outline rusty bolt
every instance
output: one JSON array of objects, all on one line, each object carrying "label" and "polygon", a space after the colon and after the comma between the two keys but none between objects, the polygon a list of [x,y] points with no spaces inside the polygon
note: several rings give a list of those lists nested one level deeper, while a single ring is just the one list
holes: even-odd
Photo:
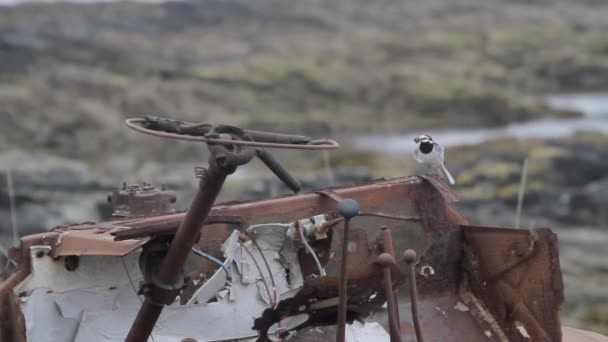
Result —
[{"label": "rusty bolt", "polygon": [[381,266],[386,266],[390,265],[395,264],[395,260],[393,256],[388,253],[383,253],[379,255],[377,260],[378,264],[383,265]]},{"label": "rusty bolt", "polygon": [[415,251],[410,249],[409,249],[405,251],[402,256],[404,261],[409,264],[410,264],[416,261],[417,256]]},{"label": "rusty bolt", "polygon": [[35,256],[38,258],[40,258],[44,257],[45,253],[44,251],[40,250],[36,252]]}]

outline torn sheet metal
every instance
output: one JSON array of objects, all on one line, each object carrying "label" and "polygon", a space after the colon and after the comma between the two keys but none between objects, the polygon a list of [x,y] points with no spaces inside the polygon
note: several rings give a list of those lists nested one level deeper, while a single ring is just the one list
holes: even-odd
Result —
[{"label": "torn sheet metal", "polygon": [[[218,295],[221,290],[227,286],[228,276],[223,268],[219,268],[208,280],[193,293],[192,297],[188,300],[187,304],[202,303],[206,303],[215,296]],[[234,259],[234,254],[237,247],[240,234],[235,230],[224,244],[222,248],[225,257],[224,266],[229,267],[232,263]],[[232,293],[233,291],[229,289],[228,292]]]},{"label": "torn sheet metal", "polygon": [[68,271],[65,267],[63,257],[55,259],[47,255],[40,256],[39,251],[48,251],[50,246],[33,246],[31,250],[32,258],[32,274],[16,288],[20,295],[21,308],[26,321],[28,341],[61,342],[74,341],[82,318],[87,311],[112,310],[119,308],[129,308],[134,311],[138,309],[140,302],[130,281],[137,282],[142,278],[137,262],[138,254],[134,253],[124,257],[108,256],[82,256],[76,270]]},{"label": "torn sheet metal", "polygon": [[[295,296],[280,301],[275,307],[265,310],[263,314],[256,319],[254,327],[260,334],[259,342],[269,342],[269,328],[273,326],[286,317],[304,314],[309,314],[311,319],[297,329],[301,329],[312,326],[336,324],[338,297],[338,288],[339,276],[327,276],[323,277],[306,279],[303,286]],[[347,313],[348,321],[364,318],[379,309],[386,300],[383,289],[384,283],[377,280],[382,278],[382,267],[376,264],[365,264],[355,268],[348,269],[347,276],[348,290]],[[394,264],[390,269],[394,286],[396,286],[403,283],[405,277]]]},{"label": "torn sheet metal", "polygon": [[[235,246],[234,258],[242,283],[255,283],[260,289],[260,297],[269,305],[278,300],[291,290],[300,288],[304,282],[297,255],[297,251],[290,239],[287,238],[287,231],[291,225],[283,224],[264,224],[250,227],[248,230],[252,235],[256,242],[250,241]],[[276,291],[276,298],[269,298],[266,286],[270,288],[271,296],[275,297],[274,291]],[[266,263],[270,269],[268,271]]]},{"label": "torn sheet metal", "polygon": [[[267,305],[271,305],[274,300],[274,290],[278,299],[283,298],[293,289],[299,289],[303,283],[303,277],[299,265],[296,249],[288,238],[286,233],[290,225],[278,224],[264,224],[251,227],[249,231],[256,240],[257,247],[251,240],[242,244],[239,240],[240,234],[235,230],[226,241],[222,247],[224,254],[224,265],[230,265],[234,262],[242,283],[247,284],[255,283],[259,290],[259,296]],[[227,279],[226,274],[222,269],[218,269],[210,279],[194,293],[188,304],[199,303],[204,303],[208,301],[225,287]],[[233,298],[236,288],[231,287],[228,292]],[[273,278],[268,275],[267,263]],[[269,290],[273,299],[268,295]]]},{"label": "torn sheet metal", "polygon": [[[233,301],[227,297],[218,297],[216,302],[180,306],[175,304],[167,307],[161,315],[152,335],[156,342],[180,341],[185,337],[190,337],[200,341],[215,341],[234,340],[255,338],[257,334],[252,328],[254,316],[261,314],[269,306],[260,299],[259,288],[254,284],[246,284],[236,280],[231,289],[235,296]],[[134,308],[128,306],[96,311],[85,312],[79,326],[75,342],[123,341],[137,312],[138,307]],[[284,328],[294,328],[288,321],[284,321]],[[230,267],[235,273],[234,267]]]},{"label": "torn sheet metal", "polygon": [[[137,261],[140,253],[133,253],[124,257],[83,255],[78,258],[77,268],[66,267],[66,257],[54,258],[48,256],[51,246],[32,246],[31,251],[32,274],[17,288],[26,294],[22,301],[22,309],[26,317],[29,341],[70,342],[123,341],[138,310],[140,303],[134,289],[142,278]],[[156,342],[180,341],[187,336],[202,341],[214,341],[256,338],[257,332],[252,329],[254,317],[260,316],[275,299],[269,296],[261,284],[264,279],[277,294],[277,300],[285,299],[293,295],[303,282],[297,259],[297,250],[287,238],[285,225],[263,225],[254,227],[251,231],[256,240],[258,248],[250,241],[244,244],[239,243],[240,233],[235,230],[223,245],[225,263],[236,277],[230,286],[226,288],[226,273],[220,268],[196,293],[189,305],[171,305],[163,312],[152,336]],[[282,321],[282,328],[292,329],[303,322],[293,318]],[[276,286],[272,286],[262,255],[268,264]],[[261,267],[261,273],[253,264],[252,255]],[[286,267],[289,268],[290,282],[287,278]],[[208,303],[214,296],[216,301]],[[125,266],[129,272],[129,277],[125,271]]]},{"label": "torn sheet metal", "polygon": [[[23,297],[21,307],[25,315],[28,328],[28,341],[61,342],[95,342],[124,341],[134,317],[140,305],[138,298],[130,284],[126,284],[120,287],[110,289],[104,288],[74,289],[59,293],[51,292],[45,288],[37,288],[27,297]],[[191,337],[201,341],[218,341],[229,339],[255,338],[257,333],[251,329],[254,315],[259,315],[269,306],[260,299],[258,287],[253,284],[243,284],[239,282],[232,286],[237,300],[218,298],[218,302],[182,306],[176,305],[169,306],[162,315],[153,333],[154,342],[180,341],[185,337]],[[293,328],[286,320],[284,327]]]},{"label": "torn sheet metal", "polygon": [[[135,292],[129,284],[111,289],[104,288],[71,290],[63,293],[55,293],[43,288],[36,289],[27,297],[21,298],[22,303],[21,307],[26,320],[28,342],[67,342],[75,341],[82,318],[89,312],[98,312],[105,310],[115,311],[119,308],[134,312],[139,308],[140,303]],[[113,316],[114,324],[118,324],[120,317]],[[103,339],[97,338],[89,341],[103,341]],[[128,316],[122,318],[132,319]]]}]

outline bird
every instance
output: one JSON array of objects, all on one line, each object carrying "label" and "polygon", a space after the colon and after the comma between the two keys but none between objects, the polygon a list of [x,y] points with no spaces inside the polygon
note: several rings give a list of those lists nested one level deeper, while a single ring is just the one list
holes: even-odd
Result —
[{"label": "bird", "polygon": [[444,165],[445,153],[444,148],[433,140],[429,135],[424,134],[415,137],[413,141],[418,144],[413,153],[415,159],[418,163],[427,165],[431,168],[436,170],[446,178],[450,185],[455,185],[455,180]]}]

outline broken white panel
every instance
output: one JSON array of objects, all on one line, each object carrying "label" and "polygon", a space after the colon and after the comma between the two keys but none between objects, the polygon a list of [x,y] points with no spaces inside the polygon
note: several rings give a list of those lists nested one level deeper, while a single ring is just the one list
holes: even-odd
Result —
[{"label": "broken white panel", "polygon": [[69,342],[74,341],[81,320],[86,311],[113,310],[117,308],[128,308],[128,311],[136,312],[141,304],[130,285],[126,285],[119,288],[109,290],[105,288],[73,290],[60,293],[54,293],[42,288],[34,290],[29,297],[21,298],[21,308],[26,322],[28,342]]},{"label": "broken white panel", "polygon": [[[104,308],[111,309],[119,305],[128,305],[129,301],[123,298],[126,289],[130,297],[135,299],[134,305],[138,303],[137,297],[133,292],[130,282],[125,270],[125,265],[130,274],[132,280],[137,281],[142,278],[137,263],[139,253],[133,253],[124,257],[112,256],[80,256],[78,266],[74,271],[69,271],[65,268],[64,257],[56,260],[46,255],[50,250],[51,246],[31,246],[30,253],[32,269],[31,274],[15,288],[15,292],[24,293],[29,297],[21,297],[21,306],[26,322],[28,341],[54,342],[73,341],[82,316],[85,310],[98,310]],[[44,257],[35,257],[40,250],[44,253]]]},{"label": "broken white panel", "polygon": [[[28,293],[39,288],[44,288],[53,292],[63,292],[77,289],[92,288],[117,287],[130,282],[124,268],[123,261],[129,271],[132,279],[142,279],[138,264],[139,251],[123,256],[84,255],[79,257],[78,267],[72,271],[68,271],[65,266],[64,256],[56,260],[47,255],[51,248],[50,246],[32,246],[30,250],[31,274],[13,290],[17,293],[24,292]],[[44,253],[43,257],[35,257],[39,251]]]},{"label": "broken white panel", "polygon": [[[260,317],[264,311],[270,307],[271,299],[261,279],[265,279],[273,298],[274,290],[262,254],[266,260],[275,279],[278,301],[293,296],[304,283],[297,257],[297,251],[285,234],[287,228],[283,225],[258,225],[252,230],[262,253],[250,242],[243,245],[239,243],[239,233],[235,231],[223,245],[225,264],[233,273],[233,283],[227,288],[224,269],[218,269],[209,281],[200,288],[195,295],[198,302],[191,300],[189,305],[183,306],[174,305],[165,307],[153,332],[155,342],[172,341],[176,338],[190,337],[202,341],[238,340],[256,338],[258,333],[252,329],[254,319]],[[122,341],[128,332],[132,320],[136,313],[118,309],[109,311],[87,312],[83,318],[75,342],[96,341]],[[282,322],[283,328],[292,329],[303,322],[293,319],[287,319]],[[287,281],[285,267],[290,269],[291,285]],[[261,275],[252,259],[252,255],[261,269]],[[217,302],[207,303],[212,296],[216,296]],[[275,327],[268,331],[274,333]]]},{"label": "broken white panel", "polygon": [[79,319],[75,319],[63,317],[53,298],[47,295],[46,290],[41,289],[33,292],[21,308],[26,321],[27,333],[27,340],[31,342],[38,342],[73,341],[75,335],[79,324]]},{"label": "broken white panel", "polygon": [[[140,253],[133,253],[124,257],[114,256],[80,256],[78,266],[74,271],[69,271],[65,268],[64,257],[56,260],[46,255],[50,250],[50,246],[31,246],[30,253],[32,270],[30,275],[15,288],[15,293],[26,294],[20,297],[21,307],[26,323],[28,342],[73,342],[82,317],[86,311],[95,311],[104,309],[111,310],[120,307],[128,307],[132,310],[137,310],[140,304],[139,300],[130,283],[130,279],[137,283],[142,278],[137,261]],[[44,257],[35,257],[40,250],[44,253]]]},{"label": "broken white panel", "polygon": [[[173,305],[165,307],[153,332],[153,336],[156,342],[173,341],[178,337],[178,341],[185,337],[189,337],[202,341],[217,341],[252,338],[257,336],[257,332],[252,329],[254,319],[260,317],[263,311],[269,306],[259,299],[257,286],[253,284],[243,284],[237,281],[233,286],[238,288],[236,301],[231,301],[227,299],[216,302],[181,306]],[[123,341],[138,310],[122,307],[112,310],[103,310],[85,313],[74,342]],[[283,326],[289,328],[295,328],[286,320]],[[292,322],[297,325],[302,322]]]},{"label": "broken white panel", "polygon": [[[303,280],[296,249],[286,233],[290,225],[284,224],[264,224],[250,227],[250,231],[255,234],[256,241],[260,250],[251,242],[235,246],[234,258],[242,283],[256,283],[260,290],[259,295],[269,306],[272,302],[262,278],[266,282],[273,298],[275,289],[271,286],[274,278],[276,287],[277,299],[283,298],[286,293],[303,286]],[[268,263],[273,279],[270,278],[264,259]],[[286,269],[289,269],[289,282],[288,282]]]},{"label": "broken white panel", "polygon": [[345,340],[348,342],[390,342],[390,336],[386,330],[382,326],[376,322],[370,322],[362,323],[354,320],[353,324],[346,325],[345,334]]},{"label": "broken white panel", "polygon": [[[48,252],[48,246],[38,246],[31,249],[32,261],[32,273],[15,291],[26,291],[30,296],[23,299],[22,307],[26,320],[28,340],[36,342],[97,342],[124,341],[142,303],[132,287],[137,287],[142,277],[137,262],[138,252],[123,257],[128,273],[120,256],[80,256],[78,267],[72,272],[65,268],[64,259],[54,260],[47,256],[36,258],[35,254],[39,251]],[[269,306],[270,299],[265,288],[261,286],[263,277],[272,286],[262,255],[266,258],[275,281],[278,301],[293,296],[303,284],[303,280],[297,257],[297,251],[285,234],[285,227],[280,225],[263,225],[254,230],[262,253],[250,243],[245,247],[238,242],[238,233],[234,233],[224,244],[226,259],[235,258],[228,267],[234,272],[233,284],[225,286],[225,272],[221,269],[216,272],[217,280],[202,286],[197,295],[200,303],[182,306],[174,304],[165,308],[153,332],[154,342],[178,342],[187,336],[202,341],[245,340],[257,337],[257,332],[252,329],[254,319],[258,318]],[[291,329],[302,322],[287,318],[282,323],[283,328]],[[249,250],[262,269],[261,274],[244,248]],[[217,298],[216,302],[206,303],[213,295]],[[287,280],[286,267],[290,270],[290,284]],[[269,288],[273,296],[276,289]],[[240,276],[236,275],[238,265]],[[130,282],[129,275],[134,283]]]},{"label": "broken white panel", "polygon": [[[224,269],[221,266],[207,281],[194,292],[187,304],[201,303],[205,303],[218,294],[226,285],[228,278]],[[230,269],[234,256],[234,255],[240,236],[239,232],[235,230],[221,247],[224,252],[224,266]]]}]

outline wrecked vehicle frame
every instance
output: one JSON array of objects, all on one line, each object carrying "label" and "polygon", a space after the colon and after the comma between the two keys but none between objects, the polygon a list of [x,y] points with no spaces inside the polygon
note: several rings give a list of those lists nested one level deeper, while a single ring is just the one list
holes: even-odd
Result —
[{"label": "wrecked vehicle frame", "polygon": [[[58,227],[48,232],[24,237],[19,247],[11,250],[11,257],[18,265],[17,270],[0,285],[0,341],[34,341],[40,320],[35,309],[49,303],[59,308],[53,319],[64,324],[62,337],[67,340],[86,341],[95,339],[145,341],[151,332],[156,341],[183,339],[207,341],[256,339],[261,342],[290,335],[293,341],[334,341],[340,334],[339,310],[341,277],[346,281],[345,316],[349,323],[367,318],[379,311],[384,302],[389,302],[387,331],[391,341],[423,340],[452,341],[455,336],[471,341],[562,341],[559,307],[564,301],[556,235],[548,229],[527,230],[470,226],[450,205],[458,199],[442,180],[434,176],[425,176],[388,179],[269,199],[212,205],[226,175],[210,176],[208,171],[202,174],[200,197],[187,213],[172,213]],[[342,242],[347,225],[336,208],[343,199],[353,199],[361,206],[348,231],[347,245]],[[101,304],[67,304],[71,297],[98,295],[101,290],[106,301]],[[222,261],[222,266],[201,257],[189,263],[190,250],[190,245]],[[398,296],[399,289],[406,290],[407,273],[415,290],[409,299]],[[393,240],[413,249],[404,259],[392,244]],[[256,317],[229,316],[235,309],[256,312]],[[215,311],[224,327],[203,322]],[[131,326],[141,299],[134,290],[145,297],[139,319]],[[181,247],[180,256],[167,261],[172,245]],[[119,305],[127,291],[138,300]],[[348,258],[346,269],[339,269],[342,251]],[[349,340],[357,341],[355,325],[350,325]],[[168,265],[163,282],[158,282],[164,262]],[[158,304],[173,304],[162,316]],[[189,226],[189,234],[179,233],[184,225]],[[223,269],[235,265],[232,275]],[[138,290],[132,279],[142,280]],[[153,324],[159,316],[163,324]],[[293,182],[283,173],[284,181]],[[326,327],[319,330],[306,327]]]},{"label": "wrecked vehicle frame", "polygon": [[[350,187],[334,188],[333,192],[343,197],[356,199],[364,210],[402,215],[407,214],[407,208],[399,208],[405,198],[410,198],[412,207],[423,219],[420,223],[398,221],[380,217],[363,217],[352,220],[355,228],[351,241],[357,244],[351,257],[352,267],[367,261],[370,267],[349,271],[349,280],[358,285],[368,279],[369,294],[378,293],[375,310],[385,301],[382,285],[377,281],[380,270],[372,262],[383,250],[379,241],[367,240],[366,235],[385,226],[397,229],[422,229],[422,242],[414,247],[418,254],[416,269],[420,316],[423,333],[431,339],[449,341],[455,328],[459,333],[469,335],[470,340],[525,341],[524,336],[516,325],[522,323],[526,331],[548,336],[552,342],[562,339],[557,309],[563,299],[555,234],[541,228],[532,253],[526,253],[530,236],[529,230],[489,229],[467,226],[465,220],[447,205],[454,198],[453,194],[435,186],[439,180],[428,177],[409,177],[375,182]],[[26,331],[23,315],[19,314],[18,295],[14,290],[32,274],[32,260],[48,258],[61,265],[68,256],[97,254],[102,255],[125,255],[153,241],[170,238],[183,218],[184,212],[162,216],[60,227],[50,232],[24,237],[20,247],[12,252],[19,265],[18,270],[0,285],[3,341],[25,341]],[[280,221],[286,222],[299,217],[312,217],[316,214],[333,212],[337,202],[317,192],[259,201],[221,204],[212,208],[209,223],[201,226],[201,235],[209,238],[198,242],[198,246],[212,252],[219,250],[221,243],[229,237],[229,225],[241,230],[253,223]],[[298,256],[302,273],[306,280],[300,293],[266,312],[255,323],[262,330],[274,324],[276,320],[296,313],[301,305],[311,299],[304,311],[312,317],[307,325],[330,325],[336,323],[336,302],[323,310],[312,304],[337,298],[336,276],[315,277],[316,267],[313,258],[301,250]],[[511,281],[512,273],[518,273],[517,286],[511,289],[520,299],[506,307],[495,298],[493,284]],[[337,225],[332,233],[331,241],[318,240],[314,246],[326,266],[331,254],[338,255],[340,229]],[[493,248],[489,253],[500,260],[513,258],[509,264],[501,263],[492,274],[487,275],[489,259],[479,257],[489,246]],[[361,306],[354,291],[348,321],[371,313]],[[412,318],[403,318],[400,327],[403,339],[414,336]],[[191,278],[212,272],[213,265],[201,262],[200,266],[190,274]],[[30,255],[32,246],[49,246],[44,255]],[[530,276],[530,270],[543,279],[541,293]],[[396,285],[403,283],[405,276],[400,270],[394,270]],[[518,314],[513,307],[527,308],[529,316]],[[441,329],[434,329],[442,319],[448,324]],[[454,308],[461,301],[467,312]],[[220,223],[223,216],[229,223]],[[328,335],[328,340],[333,340],[333,335]]]}]

